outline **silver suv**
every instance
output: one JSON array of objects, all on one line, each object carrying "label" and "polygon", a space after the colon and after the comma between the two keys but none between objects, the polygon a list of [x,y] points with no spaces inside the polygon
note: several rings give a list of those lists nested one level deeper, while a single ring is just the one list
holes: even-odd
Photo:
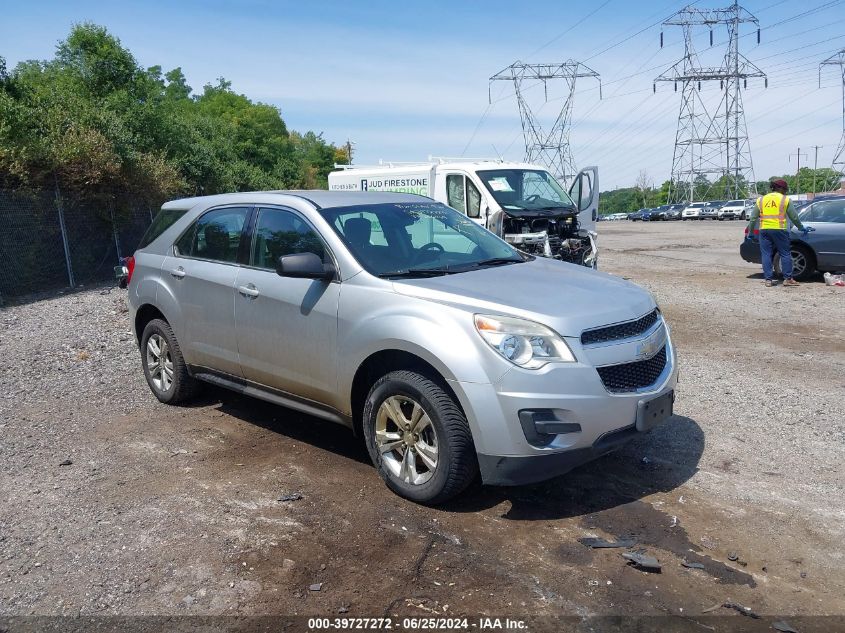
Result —
[{"label": "silver suv", "polygon": [[438,504],[460,493],[479,475],[488,484],[521,484],[552,478],[613,449],[671,416],[677,368],[669,331],[651,294],[632,283],[587,268],[523,254],[461,214],[428,198],[408,194],[304,191],[230,194],[173,201],[165,204],[127,267],[130,313],[149,387],[161,402],[175,404],[194,396],[200,381],[215,384],[345,425],[364,438],[369,454],[386,484],[398,494],[421,503]]}]

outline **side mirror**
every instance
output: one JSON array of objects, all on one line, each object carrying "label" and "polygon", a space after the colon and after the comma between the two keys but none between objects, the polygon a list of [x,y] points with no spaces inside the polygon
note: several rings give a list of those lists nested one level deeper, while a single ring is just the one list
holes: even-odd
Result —
[{"label": "side mirror", "polygon": [[276,270],[277,274],[283,277],[302,278],[317,279],[329,281],[335,278],[336,271],[331,264],[324,264],[321,258],[314,253],[309,252],[281,256],[278,260]]}]

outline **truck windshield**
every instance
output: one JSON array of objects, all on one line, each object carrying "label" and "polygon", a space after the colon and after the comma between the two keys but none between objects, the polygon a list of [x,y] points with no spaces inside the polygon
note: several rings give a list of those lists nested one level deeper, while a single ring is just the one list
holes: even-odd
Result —
[{"label": "truck windshield", "polygon": [[505,209],[514,209],[537,210],[542,209],[575,208],[573,201],[552,175],[543,170],[508,169],[498,170],[481,170],[477,172],[482,181],[497,202]]},{"label": "truck windshield", "polygon": [[440,203],[409,202],[320,209],[319,212],[343,241],[350,252],[369,273],[383,277],[409,277],[459,273],[488,267],[518,263],[530,258],[522,255],[507,243],[458,212]]}]

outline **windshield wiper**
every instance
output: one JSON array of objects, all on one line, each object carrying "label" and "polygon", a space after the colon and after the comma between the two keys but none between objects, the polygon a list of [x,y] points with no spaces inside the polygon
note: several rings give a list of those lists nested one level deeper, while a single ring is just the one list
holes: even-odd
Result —
[{"label": "windshield wiper", "polygon": [[429,269],[412,268],[401,270],[379,273],[377,276],[381,278],[398,277],[419,277],[440,276],[448,274],[453,274],[460,271],[447,267],[441,268],[427,268]]},{"label": "windshield wiper", "polygon": [[523,263],[525,260],[522,258],[517,259],[509,258],[492,258],[484,260],[478,262],[474,262],[473,265],[477,267],[484,266],[494,266],[515,263]]}]

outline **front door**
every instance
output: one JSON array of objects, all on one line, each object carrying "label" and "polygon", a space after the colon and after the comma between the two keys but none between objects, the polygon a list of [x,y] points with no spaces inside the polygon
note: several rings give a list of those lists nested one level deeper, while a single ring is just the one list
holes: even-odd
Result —
[{"label": "front door", "polygon": [[235,292],[235,320],[238,350],[244,377],[251,381],[320,402],[330,404],[336,400],[337,318],[341,283],[318,280],[282,277],[274,271],[280,256],[313,251],[327,262],[332,262],[322,239],[304,218],[293,210],[278,208],[260,208],[251,237],[249,264],[239,270]]},{"label": "front door", "polygon": [[579,211],[578,221],[580,228],[595,231],[598,214],[599,194],[598,167],[587,167],[579,172],[570,187],[569,194]]},{"label": "front door", "polygon": [[162,269],[164,282],[182,310],[181,318],[174,321],[175,332],[188,364],[212,368],[238,377],[240,373],[234,325],[235,282],[238,270],[238,255],[246,219],[249,212],[249,207],[224,207],[210,210],[198,218],[174,245],[173,253],[164,260]]}]

